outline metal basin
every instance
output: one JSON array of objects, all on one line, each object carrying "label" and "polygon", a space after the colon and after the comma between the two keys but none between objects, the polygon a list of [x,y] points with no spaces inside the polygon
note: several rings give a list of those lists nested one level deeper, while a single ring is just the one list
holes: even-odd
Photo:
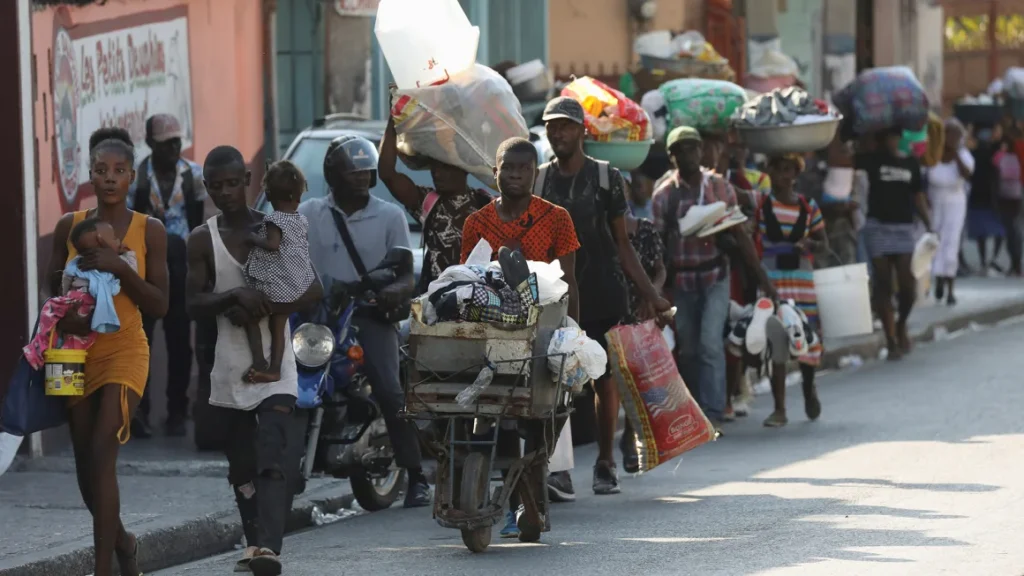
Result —
[{"label": "metal basin", "polygon": [[735,125],[737,132],[747,145],[751,152],[767,154],[780,154],[813,152],[827,147],[833,140],[843,117],[839,116],[831,121],[796,125],[770,126],[755,126]]}]

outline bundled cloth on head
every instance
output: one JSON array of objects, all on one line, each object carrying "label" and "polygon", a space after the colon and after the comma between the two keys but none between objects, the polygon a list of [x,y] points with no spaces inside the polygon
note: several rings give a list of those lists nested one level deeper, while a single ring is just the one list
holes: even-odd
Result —
[{"label": "bundled cloth on head", "polygon": [[732,114],[747,101],[745,89],[731,82],[716,80],[694,79],[682,79],[664,83],[659,88],[663,95],[668,111],[668,119],[669,129],[680,126],[689,126],[702,131],[721,132],[728,130]]},{"label": "bundled cloth on head", "polygon": [[925,126],[929,113],[929,102],[926,92],[912,71],[906,67],[886,67],[865,70],[851,83],[833,96],[834,105],[844,114],[845,135],[850,137],[893,128],[915,131],[920,130]]},{"label": "bundled cloth on head", "polygon": [[643,141],[652,139],[653,130],[647,113],[640,105],[628,98],[621,92],[595,79],[588,77],[583,77],[574,80],[561,90],[561,95],[578,101],[584,109],[584,122],[588,137],[596,141]]},{"label": "bundled cloth on head", "polygon": [[827,103],[822,100],[812,98],[805,90],[793,87],[776,89],[756,97],[741,106],[734,117],[736,124],[752,126],[773,126],[809,123],[834,120],[836,116],[831,111]]},{"label": "bundled cloth on head", "polygon": [[465,170],[494,188],[493,170],[498,146],[511,137],[528,137],[528,131],[519,100],[506,80],[490,68],[475,63],[473,67],[453,76],[444,84],[396,91],[391,112],[399,138],[399,150],[407,157],[424,156]]}]

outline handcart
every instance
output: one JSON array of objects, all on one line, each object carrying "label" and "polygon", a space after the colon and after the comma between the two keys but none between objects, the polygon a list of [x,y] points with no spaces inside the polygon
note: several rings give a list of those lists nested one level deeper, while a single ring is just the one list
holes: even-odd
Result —
[{"label": "handcart", "polygon": [[[491,323],[447,322],[428,325],[418,320],[421,316],[418,302],[414,303],[410,331],[405,414],[408,419],[445,420],[443,438],[437,447],[438,461],[433,516],[441,526],[461,530],[463,542],[472,552],[483,552],[491,542],[492,527],[502,519],[512,493],[518,494],[523,507],[517,519],[521,542],[535,542],[549,529],[547,487],[548,459],[571,410],[571,390],[561,383],[566,359],[564,354],[555,355],[560,373],[552,375],[547,351],[553,332],[564,325],[568,303],[563,301],[533,308],[526,325],[503,325]],[[517,458],[504,457],[498,451],[500,429],[517,432],[525,442],[524,456]],[[494,371],[493,381],[470,403],[460,404],[455,397],[470,386],[485,367]],[[502,470],[507,470],[502,485],[492,492],[490,486]]]}]

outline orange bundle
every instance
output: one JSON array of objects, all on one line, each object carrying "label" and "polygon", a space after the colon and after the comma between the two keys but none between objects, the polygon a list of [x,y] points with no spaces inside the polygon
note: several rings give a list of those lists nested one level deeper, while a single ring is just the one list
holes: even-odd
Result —
[{"label": "orange bundle", "polygon": [[593,78],[584,77],[574,80],[562,90],[561,95],[572,98],[581,103],[585,113],[585,125],[590,138],[596,141],[641,141],[650,139],[652,130],[647,113],[635,102],[626,97],[623,93]]}]

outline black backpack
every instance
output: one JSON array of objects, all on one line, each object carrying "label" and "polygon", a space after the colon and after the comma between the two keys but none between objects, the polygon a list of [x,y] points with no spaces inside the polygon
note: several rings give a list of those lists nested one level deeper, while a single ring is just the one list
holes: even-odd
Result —
[{"label": "black backpack", "polygon": [[[185,210],[188,227],[190,231],[203,224],[205,207],[203,201],[196,199],[194,176],[191,169],[182,172],[182,190],[185,201]],[[150,158],[148,156],[142,163],[138,171],[134,207],[134,211],[153,216],[153,208],[151,202]]]}]

